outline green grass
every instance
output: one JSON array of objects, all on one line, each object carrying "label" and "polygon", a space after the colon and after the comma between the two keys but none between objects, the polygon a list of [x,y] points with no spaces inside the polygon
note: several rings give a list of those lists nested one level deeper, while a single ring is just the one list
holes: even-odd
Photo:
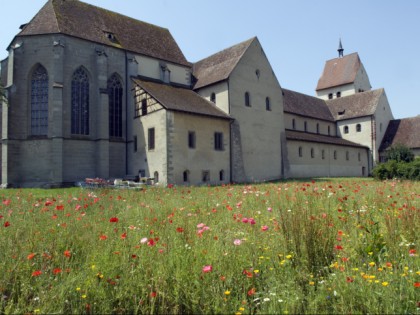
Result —
[{"label": "green grass", "polygon": [[415,314],[420,312],[420,272],[418,231],[420,227],[420,182],[379,181],[354,179],[321,179],[313,181],[294,181],[249,185],[232,185],[216,187],[195,187],[149,188],[143,191],[119,190],[84,190],[79,188],[46,190],[1,190],[2,203],[0,210],[0,313],[107,313],[235,314],[350,313],[354,314],[381,313],[406,313]]}]

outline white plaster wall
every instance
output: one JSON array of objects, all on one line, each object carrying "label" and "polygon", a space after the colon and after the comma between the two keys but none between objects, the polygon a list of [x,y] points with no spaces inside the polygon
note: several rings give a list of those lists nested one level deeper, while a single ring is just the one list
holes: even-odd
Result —
[{"label": "white plaster wall", "polygon": [[215,92],[216,98],[216,103],[215,105],[226,113],[229,113],[229,96],[228,85],[227,81],[223,81],[212,85],[210,86],[204,87],[196,91],[198,94],[210,101],[211,99],[211,94]]},{"label": "white plaster wall", "polygon": [[[367,149],[311,142],[288,140],[287,145],[290,164],[290,170],[289,177],[293,178],[306,177],[316,177],[325,176],[329,177],[342,176],[363,176],[363,167],[364,169],[364,176],[368,176],[368,156]],[[299,156],[299,148],[302,147],[302,156]],[[314,152],[314,156],[311,155],[311,148]],[[336,160],[334,157],[334,151],[336,151]],[[322,151],[324,151],[324,158],[322,158]]]},{"label": "white plaster wall", "polygon": [[360,91],[358,90],[366,91],[370,91],[371,89],[371,85],[368,76],[364,67],[362,63],[361,66],[357,72],[354,84],[355,93],[357,93]]},{"label": "white plaster wall", "polygon": [[351,84],[347,84],[333,87],[326,89],[318,91],[316,91],[317,97],[325,100],[329,100],[328,96],[331,92],[333,95],[333,99],[337,98],[337,92],[340,92],[342,97],[355,94],[356,93],[355,86],[352,82]]},{"label": "white plaster wall", "polygon": [[[304,129],[305,121],[307,124],[307,132],[313,133],[317,133],[317,125],[319,125],[319,134],[325,135],[336,136],[336,125],[334,122],[330,122],[297,115],[289,113],[284,113],[285,124],[285,128],[291,130],[301,131],[305,131]],[[295,120],[295,128],[293,128],[293,120]],[[328,127],[330,127],[330,133],[328,133]]]},{"label": "white plaster wall", "polygon": [[162,79],[161,78],[161,64],[165,64],[171,72],[170,79],[172,83],[184,85],[191,85],[191,70],[187,67],[174,64],[167,62],[161,61],[145,56],[139,55],[135,55],[135,58],[138,63],[138,67],[137,74],[142,76],[158,80]]},{"label": "white plaster wall", "polygon": [[[173,127],[170,135],[169,148],[169,154],[171,158],[169,169],[171,170],[170,183],[189,185],[218,184],[229,183],[230,179],[230,121],[225,119],[215,118],[174,112],[171,116]],[[214,145],[214,132],[219,132],[223,133],[223,151],[215,150]],[[188,134],[189,130],[195,132],[196,142],[195,148],[188,148]],[[202,178],[203,171],[210,171],[210,182],[203,182]],[[189,181],[184,183],[183,172],[189,171]],[[224,180],[220,181],[219,173],[222,169],[224,173]]]},{"label": "white plaster wall", "polygon": [[[243,56],[229,78],[230,115],[237,121],[236,129],[232,137],[233,153],[234,181],[257,181],[282,178],[282,159],[281,138],[284,133],[283,100],[281,88],[265,54],[258,40],[255,39]],[[245,106],[245,92],[249,92],[251,107]],[[266,110],[266,97],[270,97],[271,111]],[[259,70],[259,78],[255,73]]]}]

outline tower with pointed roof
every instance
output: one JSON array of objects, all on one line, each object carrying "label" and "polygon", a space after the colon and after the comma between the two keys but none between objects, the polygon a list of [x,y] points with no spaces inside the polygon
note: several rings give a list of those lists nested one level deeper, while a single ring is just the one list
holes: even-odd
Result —
[{"label": "tower with pointed roof", "polygon": [[339,54],[339,58],[344,56],[343,55],[344,50],[342,45],[341,38],[340,38],[339,42],[339,46],[337,50]]}]

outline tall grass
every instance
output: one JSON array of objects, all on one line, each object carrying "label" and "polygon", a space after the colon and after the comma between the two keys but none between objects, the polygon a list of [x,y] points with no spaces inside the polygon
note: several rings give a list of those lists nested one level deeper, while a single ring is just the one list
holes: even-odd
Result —
[{"label": "tall grass", "polygon": [[186,314],[215,313],[231,314],[346,313],[420,313],[420,264],[418,256],[420,219],[420,184],[416,182],[387,181],[380,182],[355,180],[288,182],[252,185],[230,185],[218,187],[194,187],[148,188],[143,191],[117,190],[1,190],[2,201],[0,212],[0,313],[74,313],[81,314],[108,313]]}]

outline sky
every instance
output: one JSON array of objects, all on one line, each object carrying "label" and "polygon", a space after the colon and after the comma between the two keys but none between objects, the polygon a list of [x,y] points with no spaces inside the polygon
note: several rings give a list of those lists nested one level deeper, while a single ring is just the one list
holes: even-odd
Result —
[{"label": "sky", "polygon": [[[412,117],[420,114],[420,12],[420,0],[356,0],[350,1],[328,0],[83,0],[86,2],[146,22],[169,29],[188,61],[195,62],[207,57],[219,51],[257,36],[282,87],[309,95],[315,96],[315,90],[318,80],[321,75],[326,61],[338,57],[338,45],[341,38],[345,54],[358,53],[369,77],[373,89],[384,88],[395,119]],[[48,0],[1,0],[0,13],[0,60],[7,57],[7,48],[19,30],[19,26],[30,21]]]}]

